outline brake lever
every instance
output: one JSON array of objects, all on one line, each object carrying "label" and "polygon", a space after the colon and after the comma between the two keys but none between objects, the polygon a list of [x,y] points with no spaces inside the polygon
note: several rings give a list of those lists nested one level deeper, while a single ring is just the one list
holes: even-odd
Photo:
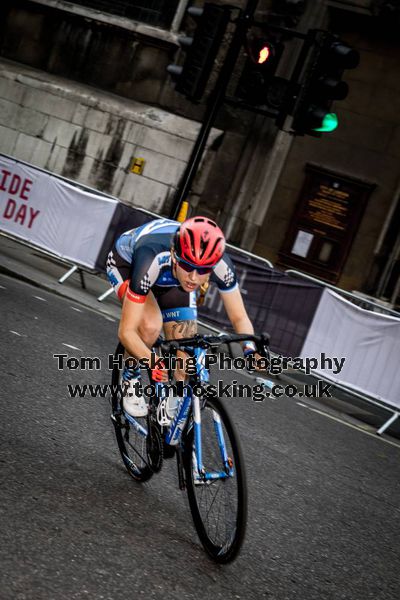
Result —
[{"label": "brake lever", "polygon": [[266,359],[269,365],[270,361],[270,354],[269,343],[270,337],[268,333],[264,332],[263,332],[260,337],[258,342],[256,344],[256,351],[260,356],[261,357]]}]

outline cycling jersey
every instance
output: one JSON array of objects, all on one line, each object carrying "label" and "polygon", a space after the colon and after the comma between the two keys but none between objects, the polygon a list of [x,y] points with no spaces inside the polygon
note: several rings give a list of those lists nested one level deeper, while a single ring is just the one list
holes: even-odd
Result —
[{"label": "cycling jersey", "polygon": [[[174,235],[181,224],[168,219],[161,218],[124,233],[119,237],[115,245],[113,254],[106,265],[109,278],[114,287],[119,283],[118,278],[111,267],[116,265],[115,252],[122,258],[125,263],[131,265],[129,289],[127,293],[127,298],[135,302],[144,302],[148,293],[151,289],[156,297],[163,296],[167,288],[179,287],[180,283],[172,274],[171,248]],[[209,281],[216,283],[220,292],[225,293],[236,289],[238,285],[234,265],[225,253],[213,270]]]}]

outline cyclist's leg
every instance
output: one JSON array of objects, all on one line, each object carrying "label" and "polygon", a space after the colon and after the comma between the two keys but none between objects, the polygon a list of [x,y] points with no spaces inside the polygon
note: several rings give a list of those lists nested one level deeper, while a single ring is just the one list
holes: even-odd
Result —
[{"label": "cyclist's leg", "polygon": [[[123,303],[125,295],[129,286],[130,279],[131,265],[121,257],[119,255],[114,247],[109,253],[106,265],[107,269],[107,276],[119,300]],[[158,337],[162,328],[163,323],[160,309],[152,292],[150,292],[146,298],[144,310],[143,320],[139,329],[140,336],[147,346],[151,348]]]},{"label": "cyclist's leg", "polygon": [[144,305],[144,311],[142,321],[138,329],[138,332],[141,338],[148,347],[152,348],[159,336],[163,326],[162,314],[154,294],[150,291],[147,296]]},{"label": "cyclist's leg", "polygon": [[[145,399],[138,390],[137,384],[141,383],[144,389],[150,382],[146,371],[140,371],[139,367],[130,370],[127,366],[123,374],[125,399],[124,400],[124,408],[132,417],[146,416],[148,408]],[[138,328],[138,333],[143,342],[151,349],[158,338],[162,329],[162,318],[160,309],[152,292],[150,291],[145,300],[141,322]],[[125,354],[125,360],[129,356]]]},{"label": "cyclist's leg", "polygon": [[[156,288],[155,293],[157,301],[162,313],[164,334],[167,340],[172,340],[187,337],[192,337],[197,332],[197,311],[195,294],[190,294],[177,287],[166,289]],[[165,408],[168,418],[172,419],[175,415],[178,408],[179,399],[179,395],[173,395],[169,392],[167,404]],[[185,362],[187,355],[184,351],[177,350],[177,358],[181,358],[182,368],[175,368],[174,375],[176,381],[185,381],[186,377]],[[172,458],[175,454],[175,446],[170,446],[164,442],[163,454],[165,458]]]},{"label": "cyclist's leg", "polygon": [[[139,368],[130,366],[128,361],[126,364],[122,374],[122,379],[124,402],[124,408],[132,417],[143,417],[147,415],[147,405],[142,395],[136,391],[137,389],[136,385],[142,383],[144,387],[149,382],[147,376],[144,382]],[[144,306],[144,311],[141,323],[138,332],[144,343],[150,348],[153,346],[159,335],[162,328],[162,318],[160,309],[152,292],[150,292],[147,297]],[[107,276],[115,291],[122,304],[129,286],[131,269],[131,265],[120,256],[114,246],[108,256],[107,263]],[[129,358],[129,354],[124,350],[124,357],[125,361]]]}]

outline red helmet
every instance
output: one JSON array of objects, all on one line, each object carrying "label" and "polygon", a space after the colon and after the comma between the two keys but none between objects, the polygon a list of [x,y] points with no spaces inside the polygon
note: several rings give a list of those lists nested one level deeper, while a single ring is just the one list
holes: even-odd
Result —
[{"label": "red helmet", "polygon": [[175,235],[174,244],[174,248],[177,255],[184,260],[196,266],[213,267],[221,259],[225,249],[225,239],[223,233],[215,222],[205,217],[198,216],[188,219],[180,226]]}]

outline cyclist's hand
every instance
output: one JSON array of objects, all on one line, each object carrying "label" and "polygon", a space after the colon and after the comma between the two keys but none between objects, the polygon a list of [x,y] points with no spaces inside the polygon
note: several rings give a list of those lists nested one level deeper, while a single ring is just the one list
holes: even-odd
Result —
[{"label": "cyclist's hand", "polygon": [[185,352],[181,350],[178,350],[176,355],[178,359],[181,359],[181,363],[177,363],[177,365],[174,371],[174,377],[176,381],[185,381],[187,377],[188,374],[186,361],[189,357],[189,355]]},{"label": "cyclist's hand", "polygon": [[248,352],[244,355],[248,360],[248,371],[264,371],[268,370],[269,366],[269,361],[258,353],[253,351],[252,352]]},{"label": "cyclist's hand", "polygon": [[165,364],[162,362],[160,367],[153,368],[151,371],[152,379],[157,382],[168,382],[169,377],[168,372],[169,371],[165,368]]},{"label": "cyclist's hand", "polygon": [[258,371],[264,371],[268,369],[268,365],[266,362],[266,358],[261,356],[258,352],[254,353],[255,365],[255,369]]}]

